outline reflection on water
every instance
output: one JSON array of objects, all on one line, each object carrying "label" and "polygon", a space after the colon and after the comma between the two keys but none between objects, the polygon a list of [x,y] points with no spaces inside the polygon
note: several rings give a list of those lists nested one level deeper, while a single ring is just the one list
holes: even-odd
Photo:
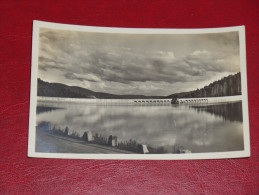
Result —
[{"label": "reflection on water", "polygon": [[194,108],[198,110],[199,111],[205,111],[212,114],[219,116],[221,116],[223,119],[233,121],[238,121],[242,122],[243,121],[242,114],[242,104],[241,102],[237,102],[235,103],[221,104],[202,106],[191,106]]},{"label": "reflection on water", "polygon": [[50,109],[46,112],[39,112],[37,115],[37,124],[47,121],[56,126],[64,129],[67,125],[70,129],[70,134],[75,130],[81,137],[85,131],[92,131],[93,134],[100,133],[104,136],[114,135],[118,137],[118,141],[126,141],[131,139],[135,140],[139,143],[150,145],[154,147],[158,147],[163,146],[167,151],[172,152],[177,144],[193,152],[211,152],[236,151],[244,149],[243,143],[242,110],[241,103],[233,103],[221,105],[212,105],[194,108],[187,105],[148,106],[122,105],[96,105],[92,104],[55,102],[56,103],[37,102],[46,107],[64,108],[62,109]]}]

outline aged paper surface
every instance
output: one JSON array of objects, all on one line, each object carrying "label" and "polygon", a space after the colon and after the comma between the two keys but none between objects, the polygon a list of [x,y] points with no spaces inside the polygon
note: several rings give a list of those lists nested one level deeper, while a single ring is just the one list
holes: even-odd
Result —
[{"label": "aged paper surface", "polygon": [[58,158],[99,159],[205,159],[249,157],[250,152],[247,93],[245,38],[245,26],[208,29],[146,29],[94,27],[71,25],[34,21],[33,32],[30,115],[28,157]]}]

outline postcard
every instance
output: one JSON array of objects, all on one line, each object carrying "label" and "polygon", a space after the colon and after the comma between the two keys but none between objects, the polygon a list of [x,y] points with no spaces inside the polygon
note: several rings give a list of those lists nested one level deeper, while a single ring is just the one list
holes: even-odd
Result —
[{"label": "postcard", "polygon": [[33,27],[31,83],[28,157],[51,158],[96,159],[124,159],[139,160],[144,159],[157,160],[234,158],[249,157],[250,153],[246,61],[245,36],[245,26],[199,29],[177,29],[111,28],[61,24],[38,21],[33,21]]}]

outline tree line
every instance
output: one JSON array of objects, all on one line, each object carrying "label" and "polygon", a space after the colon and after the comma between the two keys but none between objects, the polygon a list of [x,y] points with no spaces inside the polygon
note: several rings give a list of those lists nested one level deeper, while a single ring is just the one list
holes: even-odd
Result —
[{"label": "tree line", "polygon": [[239,73],[232,75],[230,75],[212,83],[200,89],[192,90],[194,91],[180,93],[169,95],[168,98],[192,98],[211,97],[231,96],[237,95],[241,95],[241,74],[239,71]]}]

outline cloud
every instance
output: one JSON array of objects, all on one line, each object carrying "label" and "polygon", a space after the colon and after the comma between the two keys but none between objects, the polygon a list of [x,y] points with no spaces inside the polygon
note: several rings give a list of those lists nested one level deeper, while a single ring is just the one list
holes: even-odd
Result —
[{"label": "cloud", "polygon": [[69,72],[65,74],[64,77],[69,80],[76,80],[84,82],[82,81],[98,82],[94,79],[89,79],[94,76],[87,76],[74,73]]},{"label": "cloud", "polygon": [[168,63],[173,62],[175,60],[175,56],[173,52],[171,51],[158,51],[154,52],[153,56],[156,58],[162,59],[164,61]]},{"label": "cloud", "polygon": [[197,56],[204,55],[208,55],[209,53],[209,52],[205,50],[199,51],[201,50],[197,50],[195,51],[190,55]]},{"label": "cloud", "polygon": [[[48,79],[48,75],[51,75],[51,81],[59,82],[71,85],[71,84],[86,87],[92,87],[91,90],[97,90],[124,94],[128,92],[142,94],[150,94],[151,89],[155,95],[156,93],[165,94],[170,94],[169,90],[179,90],[188,84],[190,87],[197,86],[198,83],[207,81],[212,77],[224,73],[239,72],[239,55],[237,52],[238,44],[235,37],[223,35],[214,35],[194,36],[186,35],[189,45],[183,41],[186,41],[181,34],[183,44],[174,45],[177,41],[177,35],[168,36],[164,39],[159,36],[152,35],[148,38],[144,35],[119,35],[96,33],[88,33],[45,29],[41,29],[40,33],[39,56],[39,74]],[[151,40],[157,41],[155,46],[149,45]],[[59,75],[55,78],[53,74],[54,69]],[[183,51],[181,55],[175,55],[176,52]],[[182,45],[186,45],[186,51],[182,49]],[[198,39],[200,41],[200,45],[196,47]],[[171,49],[168,45],[172,45]]]}]

